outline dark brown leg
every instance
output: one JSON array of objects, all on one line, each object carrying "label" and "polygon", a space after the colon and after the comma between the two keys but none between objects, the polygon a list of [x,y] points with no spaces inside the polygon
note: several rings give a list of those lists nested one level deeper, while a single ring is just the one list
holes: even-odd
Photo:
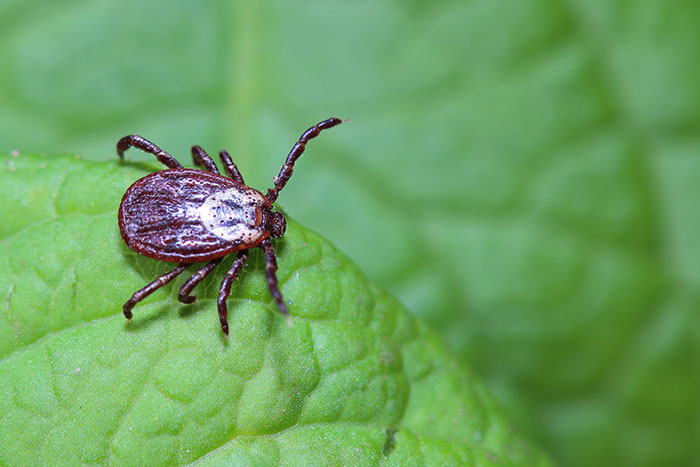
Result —
[{"label": "dark brown leg", "polygon": [[219,171],[216,165],[209,155],[200,147],[200,146],[196,145],[191,147],[191,152],[194,164],[198,166],[203,166],[210,172],[217,174],[219,174]]},{"label": "dark brown leg", "polygon": [[241,184],[245,184],[243,178],[228,152],[223,149],[220,153],[220,157],[228,174],[232,179]]},{"label": "dark brown leg", "polygon": [[203,267],[190,277],[180,289],[178,295],[178,300],[183,303],[189,304],[195,302],[197,296],[191,296],[190,294],[194,287],[205,278],[215,269],[217,265],[221,262],[222,258],[218,258],[209,262]]},{"label": "dark brown leg", "polygon": [[277,303],[280,310],[283,314],[288,315],[289,313],[288,309],[278,288],[278,281],[276,276],[276,272],[278,268],[274,248],[270,239],[271,238],[267,238],[261,243],[261,247],[264,253],[266,261],[266,271],[268,286],[271,294]]},{"label": "dark brown leg", "polygon": [[287,158],[278,175],[274,180],[274,188],[268,189],[266,196],[270,203],[275,203],[279,193],[284,187],[293,173],[293,167],[295,162],[302,154],[308,141],[318,136],[321,131],[336,126],[344,121],[337,118],[330,118],[319,123],[305,131],[291,150]]},{"label": "dark brown leg", "polygon": [[227,335],[229,334],[227,316],[228,312],[226,302],[230,294],[232,284],[237,278],[246,262],[248,255],[248,250],[241,250],[223,279],[221,284],[217,302],[220,321],[223,333]]},{"label": "dark brown leg", "polygon": [[133,146],[146,152],[155,155],[158,160],[169,168],[174,169],[182,168],[182,165],[170,155],[151,142],[137,135],[127,135],[119,140],[117,144],[117,152],[119,157],[123,160],[123,154],[129,147]]},{"label": "dark brown leg", "polygon": [[184,271],[187,265],[183,263],[180,264],[173,270],[160,276],[152,282],[136,292],[132,296],[123,306],[123,312],[126,318],[130,320],[132,316],[131,310],[136,304],[144,299],[156,290],[165,285]]}]

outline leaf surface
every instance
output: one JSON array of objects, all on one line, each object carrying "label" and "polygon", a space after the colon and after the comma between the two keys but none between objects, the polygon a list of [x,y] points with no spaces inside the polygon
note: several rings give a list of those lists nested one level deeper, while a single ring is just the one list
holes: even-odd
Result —
[{"label": "leaf surface", "polygon": [[216,2],[209,0],[90,2],[81,1],[3,0],[0,4],[0,151],[44,152],[75,151],[90,159],[112,159],[115,140],[129,132],[145,135],[184,162],[193,143],[212,152],[228,148],[250,185],[265,190],[296,137],[309,125],[333,115],[353,120],[312,142],[280,199],[292,217],[326,236],[376,282],[440,332],[463,359],[472,363],[503,404],[565,465],[688,465],[697,460],[700,404],[698,311],[700,307],[700,224],[697,213],[700,173],[700,7],[698,1],[616,0],[445,0],[438,2],[397,1],[277,0]]},{"label": "leaf surface", "polygon": [[7,465],[185,465],[408,465],[548,465],[547,459],[517,436],[475,377],[452,358],[436,335],[407,315],[396,300],[370,284],[346,258],[319,236],[291,221],[286,235],[276,243],[279,255],[281,291],[290,302],[291,320],[280,315],[266,287],[262,254],[254,251],[229,300],[230,337],[226,339],[221,332],[216,311],[216,296],[223,273],[222,267],[195,290],[199,298],[194,306],[177,302],[177,289],[186,276],[163,288],[135,308],[131,324],[124,319],[120,307],[133,291],[174,266],[145,258],[128,249],[120,238],[116,217],[120,197],[128,185],[148,171],[137,164],[90,162],[71,156],[49,157],[22,155],[1,157],[0,218],[15,217],[0,236],[0,369],[0,463]]}]

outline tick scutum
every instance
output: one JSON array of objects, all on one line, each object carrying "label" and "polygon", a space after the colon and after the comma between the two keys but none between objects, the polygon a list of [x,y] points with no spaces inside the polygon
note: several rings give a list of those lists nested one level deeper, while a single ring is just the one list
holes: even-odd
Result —
[{"label": "tick scutum", "polygon": [[248,187],[240,187],[217,192],[208,197],[198,209],[200,219],[206,228],[216,236],[228,242],[240,242],[247,245],[252,245],[262,240],[265,232],[262,228],[262,210],[270,205],[262,194]]}]

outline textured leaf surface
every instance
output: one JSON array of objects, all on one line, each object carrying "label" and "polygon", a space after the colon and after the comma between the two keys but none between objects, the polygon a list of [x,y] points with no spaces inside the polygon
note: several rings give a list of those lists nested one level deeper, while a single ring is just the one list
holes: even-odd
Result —
[{"label": "textured leaf surface", "polygon": [[128,324],[121,313],[121,304],[135,290],[172,266],[139,256],[124,246],[117,227],[116,210],[125,187],[147,172],[135,164],[87,162],[74,157],[1,156],[0,218],[13,219],[0,234],[0,444],[0,465],[175,465],[184,464],[219,465],[547,465],[545,458],[516,436],[473,375],[450,356],[437,337],[406,314],[395,300],[368,283],[354,266],[319,236],[291,222],[287,234],[278,243],[281,290],[290,301],[291,321],[279,315],[266,287],[262,254],[254,254],[229,300],[231,335],[225,340],[218,324],[215,298],[223,271],[207,279],[194,306],[179,305],[176,285],[163,288],[134,310],[134,320]]},{"label": "textured leaf surface", "polygon": [[0,4],[0,149],[43,152],[78,151],[87,158],[112,158],[115,139],[133,131],[147,136],[183,160],[191,144],[202,144],[209,152],[229,148],[251,186],[266,188],[295,137],[310,124],[332,115],[353,119],[312,144],[281,200],[293,217],[329,237],[369,275],[442,332],[464,359],[473,362],[504,403],[567,465],[689,465],[698,460],[699,398],[700,223],[697,208],[700,197],[700,5],[697,1],[619,0],[449,0],[426,2],[388,0],[210,1],[51,2],[47,0],[3,0]]}]

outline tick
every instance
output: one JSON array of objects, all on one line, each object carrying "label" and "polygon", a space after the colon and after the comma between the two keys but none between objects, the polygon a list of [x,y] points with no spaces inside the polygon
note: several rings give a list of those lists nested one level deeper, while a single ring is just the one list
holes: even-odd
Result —
[{"label": "tick", "polygon": [[167,169],[152,173],[138,180],[127,189],[120,204],[118,219],[121,236],[130,248],[147,257],[179,264],[172,270],[162,275],[133,294],[123,307],[124,316],[130,320],[135,305],[182,273],[190,263],[208,262],[184,283],[178,292],[178,300],[183,303],[193,303],[197,297],[190,295],[195,286],[211,273],[225,256],[237,252],[237,256],[221,282],[217,302],[219,318],[223,332],[228,335],[227,308],[226,301],[230,294],[232,284],[239,275],[247,260],[249,248],[260,247],[264,252],[268,287],[281,313],[288,316],[288,309],[279,290],[276,274],[278,267],[272,238],[280,238],[286,230],[286,219],[282,212],[274,210],[273,205],[292,174],[295,162],[304,152],[307,142],[319,135],[321,131],[343,123],[339,118],[330,118],[319,123],[305,131],[291,149],[274,183],[265,195],[246,185],[238,169],[228,153],[222,150],[220,156],[228,178],[220,174],[212,158],[198,145],[191,147],[193,163],[206,169],[186,169],[173,157],[148,140],[136,135],[127,135],[117,142],[117,153],[122,160],[123,153],[132,146],[154,155]]}]

